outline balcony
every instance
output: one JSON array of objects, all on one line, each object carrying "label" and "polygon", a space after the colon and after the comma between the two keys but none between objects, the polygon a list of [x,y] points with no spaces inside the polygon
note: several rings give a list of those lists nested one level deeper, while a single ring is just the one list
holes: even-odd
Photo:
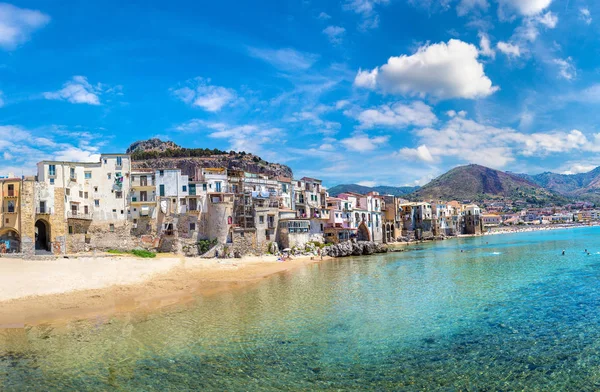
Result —
[{"label": "balcony", "polygon": [[134,181],[131,183],[131,187],[135,189],[154,189],[156,185],[155,183],[156,182],[151,180],[149,181]]},{"label": "balcony", "polygon": [[17,212],[17,208],[15,207],[9,208],[11,207],[4,207],[2,211],[3,211],[4,214],[16,214]]},{"label": "balcony", "polygon": [[45,215],[52,214],[52,209],[48,207],[43,207],[43,208],[38,206],[36,209],[36,214],[41,215]]},{"label": "balcony", "polygon": [[9,190],[5,193],[4,197],[7,198],[17,198],[18,196],[18,192],[14,190]]},{"label": "balcony", "polygon": [[91,213],[86,213],[70,210],[72,211],[67,211],[67,218],[70,219],[88,220],[92,220],[93,216]]},{"label": "balcony", "polygon": [[71,181],[77,181],[77,174],[75,173],[71,173],[69,177]]}]

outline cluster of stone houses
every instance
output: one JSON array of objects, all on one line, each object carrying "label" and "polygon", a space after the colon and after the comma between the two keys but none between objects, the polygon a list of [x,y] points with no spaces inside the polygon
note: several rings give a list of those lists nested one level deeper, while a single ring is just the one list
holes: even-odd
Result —
[{"label": "cluster of stone houses", "polygon": [[92,250],[148,248],[174,252],[187,252],[202,240],[214,240],[227,247],[227,252],[235,254],[264,253],[276,242],[280,249],[305,246],[310,241],[334,243],[354,238],[367,241],[382,242],[480,233],[482,229],[481,210],[475,205],[452,202],[427,202],[411,203],[400,198],[372,193],[365,195],[346,193],[331,198],[320,180],[305,177],[298,180],[220,168],[197,168],[192,175],[183,175],[180,169],[167,168],[156,170],[133,168],[128,154],[103,154],[96,163],[45,161],[38,163],[36,176],[17,178],[11,176],[0,178],[2,205],[0,233],[0,251],[5,252],[66,254]]}]

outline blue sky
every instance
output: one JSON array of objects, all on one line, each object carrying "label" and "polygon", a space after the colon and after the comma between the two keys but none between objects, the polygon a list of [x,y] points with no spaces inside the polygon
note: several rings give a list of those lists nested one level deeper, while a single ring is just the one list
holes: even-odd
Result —
[{"label": "blue sky", "polygon": [[159,136],[184,146],[242,150],[291,166],[296,176],[321,177],[327,185],[354,182],[369,185],[419,185],[457,165],[474,162],[498,169],[536,174],[545,171],[575,173],[587,171],[600,164],[600,111],[600,69],[598,65],[600,7],[591,0],[299,0],[169,2],[75,1],[31,0],[0,4],[0,172],[34,173],[36,162],[43,159],[91,160],[100,152],[121,152],[136,140]]}]

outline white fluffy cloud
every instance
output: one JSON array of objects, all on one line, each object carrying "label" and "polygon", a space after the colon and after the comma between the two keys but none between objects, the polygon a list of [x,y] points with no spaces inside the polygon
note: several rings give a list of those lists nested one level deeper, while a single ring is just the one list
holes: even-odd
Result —
[{"label": "white fluffy cloud", "polygon": [[[267,124],[253,124],[235,125],[219,122],[212,122],[199,119],[193,119],[185,123],[179,125],[174,128],[177,131],[188,133],[206,133],[209,138],[226,140],[228,143],[228,148],[232,150],[249,152],[273,159],[279,158],[269,150],[275,150],[274,146],[280,147],[285,141],[285,132],[282,128],[273,127]],[[271,149],[265,149],[265,145],[270,145]]]},{"label": "white fluffy cloud", "polygon": [[224,107],[235,103],[237,99],[237,95],[235,90],[210,84],[211,80],[207,78],[198,77],[187,82],[188,86],[172,90],[173,94],[187,104],[198,107],[210,112],[218,112]]},{"label": "white fluffy cloud", "polygon": [[577,71],[575,67],[572,62],[572,58],[570,57],[564,59],[554,59],[552,62],[559,67],[559,76],[564,79],[569,81],[574,79],[577,75]]},{"label": "white fluffy cloud", "polygon": [[354,82],[356,86],[373,89],[377,88],[385,93],[425,96],[429,96],[441,99],[460,98],[474,99],[488,96],[497,91],[498,87],[492,85],[492,81],[485,75],[483,64],[478,61],[479,51],[475,46],[453,38],[447,43],[441,43],[423,46],[414,54],[410,56],[404,55],[397,57],[390,57],[387,63],[370,71],[359,70]]},{"label": "white fluffy cloud", "polygon": [[323,32],[328,38],[331,43],[336,44],[340,44],[343,40],[346,31],[345,28],[338,26],[332,26],[334,25],[326,27],[323,31]]},{"label": "white fluffy cloud", "polygon": [[558,22],[558,17],[554,14],[549,11],[544,14],[536,18],[536,21],[541,24],[547,27],[547,28],[554,29],[556,26]]},{"label": "white fluffy cloud", "polygon": [[365,134],[357,134],[349,138],[343,139],[340,141],[347,149],[351,151],[364,152],[371,151],[388,142],[389,140],[389,136],[385,136],[371,137]]},{"label": "white fluffy cloud", "polygon": [[593,170],[597,167],[597,165],[581,163],[576,163],[570,165],[567,170],[563,171],[562,174],[572,175],[573,174],[585,173],[589,172]]},{"label": "white fluffy cloud", "polygon": [[519,46],[517,45],[501,41],[497,43],[497,49],[509,57],[519,57],[521,54],[521,50]]},{"label": "white fluffy cloud", "polygon": [[249,47],[248,52],[251,56],[262,60],[270,64],[276,68],[286,71],[300,71],[308,69],[318,60],[319,56],[314,54],[301,52],[291,48],[275,49],[257,48]]},{"label": "white fluffy cloud", "polygon": [[550,6],[553,0],[499,0],[500,4],[516,12],[521,15],[526,16],[533,16],[538,14]]},{"label": "white fluffy cloud", "polygon": [[377,28],[379,24],[379,16],[375,9],[379,5],[387,5],[390,0],[346,0],[343,5],[343,8],[348,11],[351,11],[361,16],[362,21],[359,25],[359,30],[365,30]]},{"label": "white fluffy cloud", "polygon": [[569,132],[556,131],[550,132],[523,133],[510,128],[498,128],[493,126],[482,124],[462,116],[453,116],[440,129],[428,128],[421,129],[415,132],[419,139],[420,147],[415,149],[406,148],[399,151],[398,155],[408,158],[417,159],[427,162],[436,161],[443,157],[451,157],[460,161],[475,163],[496,168],[502,168],[514,161],[517,155],[543,157],[551,154],[562,153],[571,153],[577,151],[586,151],[595,152],[600,151],[600,134],[595,134],[590,138],[577,129]]},{"label": "white fluffy cloud", "polygon": [[436,116],[433,112],[431,107],[420,101],[416,101],[408,104],[398,103],[387,105],[382,105],[375,108],[354,112],[346,111],[346,114],[354,115],[360,123],[360,128],[367,129],[381,126],[386,127],[401,128],[409,126],[417,126],[424,127],[433,125],[437,120]]},{"label": "white fluffy cloud", "polygon": [[82,76],[74,76],[72,79],[64,84],[62,89],[54,92],[47,92],[43,93],[44,98],[50,100],[64,100],[71,103],[80,104],[100,105],[99,95],[102,91],[102,86],[98,84],[94,86],[89,83],[86,77]]},{"label": "white fluffy cloud", "polygon": [[49,16],[39,11],[21,8],[5,3],[0,3],[0,48],[7,50],[15,49],[19,45],[29,40],[31,35],[37,30],[45,26],[50,20]]},{"label": "white fluffy cloud", "polygon": [[[99,150],[104,136],[87,132],[75,132],[56,126],[30,130],[18,125],[1,125],[0,130],[0,147],[3,152],[4,163],[0,159],[0,173],[5,175],[9,170],[19,175],[22,173],[27,175],[34,174],[36,169],[36,163],[42,160],[53,160],[99,162]],[[77,144],[61,140],[63,135],[68,135],[73,140],[77,140]]]},{"label": "white fluffy cloud", "polygon": [[421,161],[429,163],[433,163],[435,160],[431,153],[426,145],[422,145],[416,148],[401,148],[396,155],[406,159],[413,160]]},{"label": "white fluffy cloud", "polygon": [[589,25],[591,24],[593,19],[592,20],[591,14],[588,8],[587,7],[583,7],[579,9],[579,17],[585,24]]},{"label": "white fluffy cloud", "polygon": [[495,58],[495,51],[492,49],[490,40],[487,34],[481,32],[479,33],[480,41],[480,49],[479,51],[481,55],[488,57]]},{"label": "white fluffy cloud", "polygon": [[459,16],[464,16],[469,12],[474,9],[480,9],[486,11],[489,7],[489,3],[485,0],[461,0],[456,9]]}]

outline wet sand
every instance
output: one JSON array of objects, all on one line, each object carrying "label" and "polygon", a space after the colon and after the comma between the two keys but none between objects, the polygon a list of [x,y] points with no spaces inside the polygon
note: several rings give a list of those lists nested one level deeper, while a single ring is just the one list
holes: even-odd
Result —
[{"label": "wet sand", "polygon": [[244,287],[273,274],[286,272],[312,263],[319,262],[319,258],[301,257],[284,262],[277,261],[276,256],[246,257],[239,259],[205,259],[169,256],[152,259],[142,259],[131,257],[91,257],[45,260],[0,259],[0,327],[16,328],[44,323],[60,323],[75,319],[89,319],[133,312],[150,312],[165,307],[194,301],[199,296]]}]

